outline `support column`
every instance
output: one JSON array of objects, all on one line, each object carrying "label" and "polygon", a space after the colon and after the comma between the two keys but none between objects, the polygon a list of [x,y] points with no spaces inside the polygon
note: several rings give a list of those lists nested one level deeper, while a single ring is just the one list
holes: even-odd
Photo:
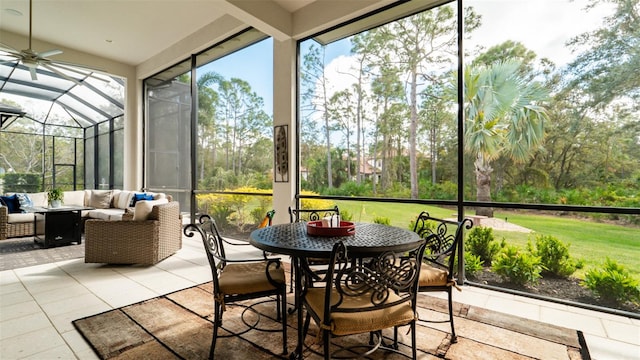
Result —
[{"label": "support column", "polygon": [[[273,224],[289,222],[288,207],[295,205],[295,195],[299,171],[297,147],[296,92],[296,80],[297,76],[296,61],[296,41],[292,39],[281,41],[273,38],[273,114],[274,126],[287,125],[288,177],[288,182],[276,182],[274,176],[273,189],[273,207],[276,211]],[[274,155],[275,153],[275,136],[274,138]]]},{"label": "support column", "polygon": [[124,141],[123,174],[123,190],[140,190],[142,186],[142,175],[143,171],[142,166],[143,138],[143,115],[142,113],[144,98],[142,91],[142,81],[133,76],[129,76],[125,78],[125,118]]}]

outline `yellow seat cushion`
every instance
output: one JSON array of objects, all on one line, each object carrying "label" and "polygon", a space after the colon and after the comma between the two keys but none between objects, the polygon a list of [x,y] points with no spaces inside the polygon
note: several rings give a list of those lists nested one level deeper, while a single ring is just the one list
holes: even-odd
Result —
[{"label": "yellow seat cushion", "polygon": [[434,267],[423,263],[420,270],[419,287],[428,286],[442,286],[447,285],[447,281],[448,271]]},{"label": "yellow seat cushion", "polygon": [[[408,324],[416,318],[411,307],[411,302],[407,301],[398,305],[387,308],[353,313],[335,312],[331,313],[331,321],[330,328],[332,333],[339,336],[363,333]],[[324,313],[324,304],[325,288],[314,288],[307,291],[306,298],[308,304],[311,309],[322,318]],[[357,297],[345,296],[340,308],[361,308],[371,306],[371,293],[366,293]],[[339,298],[337,291],[333,288],[331,298],[334,305]],[[392,302],[399,299],[398,295],[391,293],[388,301]]]},{"label": "yellow seat cushion", "polygon": [[[253,262],[251,263],[237,263],[227,264],[219,277],[220,292],[228,295],[252,293],[256,292],[273,290],[275,287],[268,280],[266,273],[267,262]],[[269,269],[271,277],[276,283],[285,284],[285,276],[283,267],[276,268],[275,265],[271,265]]]}]

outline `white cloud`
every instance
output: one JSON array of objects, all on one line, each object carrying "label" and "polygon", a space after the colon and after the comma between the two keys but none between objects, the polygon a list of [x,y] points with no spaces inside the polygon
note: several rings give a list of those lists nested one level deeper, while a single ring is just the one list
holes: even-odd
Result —
[{"label": "white cloud", "polygon": [[567,41],[578,35],[601,27],[603,17],[612,13],[614,8],[612,4],[600,4],[588,12],[584,9],[588,0],[470,0],[465,2],[465,6],[472,6],[476,12],[482,16],[482,26],[472,33],[471,39],[465,41],[465,48],[472,50],[479,45],[484,46],[485,49],[508,40],[519,41],[532,50],[540,57],[547,57],[559,66],[563,66],[572,60],[578,54],[572,54],[571,49],[565,45]]},{"label": "white cloud", "polygon": [[351,87],[357,82],[356,76],[358,72],[357,63],[355,57],[350,55],[340,55],[329,63],[325,68],[325,74],[328,80],[329,78],[327,89],[330,96],[338,91],[342,91]]}]

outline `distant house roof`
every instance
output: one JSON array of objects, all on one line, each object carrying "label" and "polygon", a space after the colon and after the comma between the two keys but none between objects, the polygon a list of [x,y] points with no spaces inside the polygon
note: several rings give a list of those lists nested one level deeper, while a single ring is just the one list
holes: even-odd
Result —
[{"label": "distant house roof", "polygon": [[381,169],[371,164],[375,161],[372,159],[366,159],[366,160],[360,163],[360,173],[363,174],[371,174],[380,173]]}]

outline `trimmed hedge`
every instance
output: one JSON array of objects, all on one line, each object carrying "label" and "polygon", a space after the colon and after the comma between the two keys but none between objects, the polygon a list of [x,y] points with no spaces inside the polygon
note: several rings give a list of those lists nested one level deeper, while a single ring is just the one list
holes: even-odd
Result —
[{"label": "trimmed hedge", "polygon": [[42,174],[28,173],[8,173],[4,175],[4,191],[8,193],[8,192],[17,193],[34,193],[42,191]]}]

